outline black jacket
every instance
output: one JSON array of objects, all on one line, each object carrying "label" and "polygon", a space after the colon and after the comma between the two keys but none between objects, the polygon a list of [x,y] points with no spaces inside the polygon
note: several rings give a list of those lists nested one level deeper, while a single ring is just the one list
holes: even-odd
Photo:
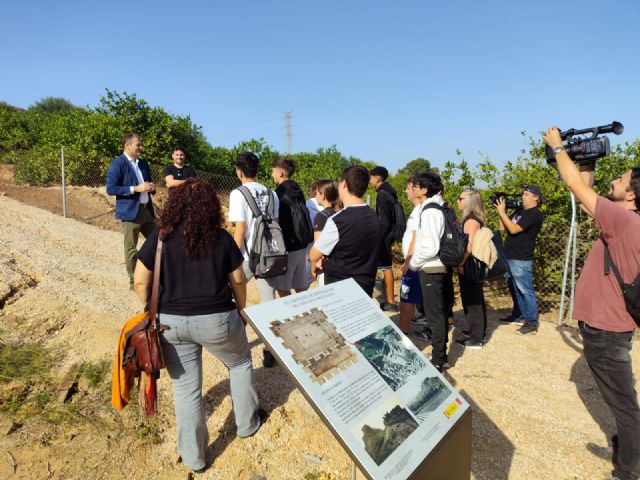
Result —
[{"label": "black jacket", "polygon": [[382,233],[382,238],[385,239],[388,235],[392,233],[395,221],[394,214],[394,206],[398,199],[395,189],[388,183],[384,183],[377,189],[376,208],[376,212]]}]

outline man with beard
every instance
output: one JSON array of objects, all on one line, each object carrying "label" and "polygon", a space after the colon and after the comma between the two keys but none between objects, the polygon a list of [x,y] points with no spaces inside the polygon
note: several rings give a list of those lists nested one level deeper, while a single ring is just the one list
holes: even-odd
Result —
[{"label": "man with beard", "polygon": [[[640,167],[633,168],[612,181],[606,198],[599,196],[584,179],[564,148],[558,128],[550,127],[544,136],[546,143],[553,149],[562,180],[582,205],[595,219],[600,235],[589,253],[577,283],[573,316],[578,322],[583,342],[583,353],[602,396],[615,418],[617,433],[612,437],[613,457],[613,478],[623,480],[637,479],[640,475],[640,409],[637,397],[630,353],[636,324],[640,319],[632,317],[627,309],[621,287],[615,274],[609,273],[617,267],[624,283],[640,282],[640,214]],[[593,165],[582,166],[585,171],[593,170]]]}]

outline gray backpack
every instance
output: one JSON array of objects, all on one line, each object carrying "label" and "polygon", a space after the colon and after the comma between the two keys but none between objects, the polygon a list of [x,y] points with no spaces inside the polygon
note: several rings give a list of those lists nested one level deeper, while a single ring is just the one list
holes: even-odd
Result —
[{"label": "gray backpack", "polygon": [[237,189],[242,193],[252,211],[255,220],[253,240],[250,248],[245,244],[245,248],[249,256],[249,268],[256,278],[267,278],[281,275],[287,272],[288,256],[280,225],[274,217],[274,206],[272,200],[272,190],[266,189],[267,202],[264,214],[260,209],[250,190],[246,186],[242,186]]}]

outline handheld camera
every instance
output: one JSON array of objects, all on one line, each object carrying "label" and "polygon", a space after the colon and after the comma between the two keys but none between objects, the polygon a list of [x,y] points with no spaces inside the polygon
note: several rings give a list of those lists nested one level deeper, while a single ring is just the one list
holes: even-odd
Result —
[{"label": "handheld camera", "polygon": [[[596,160],[610,155],[610,145],[608,137],[603,135],[607,133],[613,133],[619,136],[624,130],[623,125],[619,122],[614,121],[611,124],[579,130],[571,129],[560,132],[564,147],[572,161],[577,164],[593,164]],[[556,162],[553,150],[548,145],[546,148],[546,157],[547,163],[551,164]],[[581,137],[577,135],[592,134],[588,137]]]}]

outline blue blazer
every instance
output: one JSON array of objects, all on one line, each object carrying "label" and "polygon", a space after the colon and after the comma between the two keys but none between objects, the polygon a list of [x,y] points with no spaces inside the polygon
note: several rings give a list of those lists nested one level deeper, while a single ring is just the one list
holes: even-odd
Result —
[{"label": "blue blazer", "polygon": [[[138,180],[135,172],[130,162],[123,153],[111,162],[107,171],[106,180],[106,188],[108,195],[116,195],[115,217],[120,220],[127,221],[132,221],[136,218],[139,206],[139,201],[140,193],[134,192],[132,195],[130,187],[138,186]],[[152,181],[149,167],[146,161],[139,159],[138,165],[145,181]],[[150,200],[147,206],[153,211],[151,200],[151,195],[148,196]]]}]

